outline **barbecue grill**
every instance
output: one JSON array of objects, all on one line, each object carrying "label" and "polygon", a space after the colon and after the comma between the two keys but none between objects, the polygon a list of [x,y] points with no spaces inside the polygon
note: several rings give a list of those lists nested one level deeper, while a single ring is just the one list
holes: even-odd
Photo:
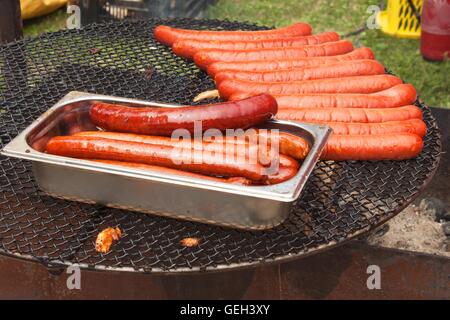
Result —
[{"label": "barbecue grill", "polygon": [[[52,198],[37,188],[29,162],[0,156],[0,253],[40,262],[49,267],[64,267],[75,264],[87,269],[165,273],[228,269],[291,259],[330,248],[367,232],[393,217],[408,205],[430,181],[437,167],[441,151],[440,133],[427,105],[418,100],[416,104],[421,108],[428,128],[423,152],[415,159],[404,161],[348,161],[342,162],[322,161],[317,164],[286,222],[272,229],[264,231],[248,231],[184,221]],[[214,82],[191,62],[173,55],[170,49],[158,43],[152,36],[153,27],[160,24],[192,29],[256,30],[265,28],[253,24],[213,20],[171,19],[164,20],[153,19],[145,21],[132,22],[126,21],[90,25],[82,29],[61,31],[30,39],[17,41],[0,47],[0,66],[3,76],[0,80],[0,134],[2,147],[57,101],[70,91],[80,91],[171,103],[190,104],[197,94],[214,87]],[[119,226],[125,235],[105,254],[96,253],[94,243],[98,232],[109,226]],[[200,238],[199,246],[187,248],[180,245],[180,240],[187,237]]]}]

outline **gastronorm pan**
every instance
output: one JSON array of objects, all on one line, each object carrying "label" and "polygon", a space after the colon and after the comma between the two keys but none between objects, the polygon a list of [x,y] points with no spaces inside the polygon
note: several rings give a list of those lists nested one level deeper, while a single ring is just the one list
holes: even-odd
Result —
[{"label": "gastronorm pan", "polygon": [[246,229],[266,229],[278,225],[288,216],[292,203],[298,198],[305,183],[316,163],[330,133],[330,129],[325,126],[275,120],[267,121],[261,128],[276,129],[300,136],[306,139],[310,145],[310,152],[302,163],[298,172],[292,179],[278,184],[266,186],[245,186],[218,182],[154,171],[131,168],[48,154],[44,152],[47,141],[53,136],[67,135],[86,130],[98,130],[89,118],[89,107],[96,102],[118,103],[130,106],[177,107],[179,106],[74,91],[69,93],[43,114],[1,150],[2,154],[31,161],[35,178],[41,190],[55,197],[166,216],[182,219]]}]

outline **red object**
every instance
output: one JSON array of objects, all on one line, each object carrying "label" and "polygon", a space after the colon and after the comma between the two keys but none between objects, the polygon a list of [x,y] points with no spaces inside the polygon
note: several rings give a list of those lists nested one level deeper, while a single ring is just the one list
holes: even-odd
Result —
[{"label": "red object", "polygon": [[193,60],[198,67],[205,70],[211,63],[222,61],[234,61],[271,60],[297,59],[307,57],[332,56],[340,55],[351,52],[353,50],[353,46],[351,42],[346,40],[340,40],[342,41],[329,42],[313,45],[308,45],[301,47],[262,49],[240,50],[207,49],[199,51],[194,55]]},{"label": "red object", "polygon": [[414,105],[402,106],[404,107],[379,109],[373,108],[333,108],[329,109],[325,108],[301,108],[303,109],[288,108],[279,110],[276,117],[277,119],[299,121],[317,123],[332,122],[365,123],[378,123],[392,121],[400,121],[412,119],[422,119],[422,113],[421,109]]},{"label": "red object", "polygon": [[287,27],[277,29],[258,31],[219,31],[197,30],[192,30],[172,28],[168,26],[159,25],[154,30],[154,37],[160,42],[166,45],[172,46],[177,41],[187,39],[212,41],[210,40],[219,41],[239,41],[273,39],[277,39],[283,37],[304,36],[311,35],[312,28],[309,24],[301,23],[296,23]]},{"label": "red object", "polygon": [[268,120],[277,113],[277,104],[275,99],[269,95],[265,94],[261,94],[250,98],[239,101],[219,103],[201,106],[197,106],[173,108],[131,107],[104,103],[99,103],[93,104],[90,110],[90,117],[93,123],[105,130],[132,133],[154,135],[171,136],[174,130],[179,129],[185,129],[195,134],[196,121],[200,122],[203,132],[211,128],[221,130],[241,128],[245,129]]},{"label": "red object", "polygon": [[122,166],[131,168],[149,170],[171,174],[184,176],[213,181],[218,182],[222,182],[241,185],[250,185],[252,184],[251,180],[241,177],[220,178],[218,177],[203,175],[185,171],[174,169],[157,166],[143,164],[141,163],[126,162],[111,160],[100,160],[96,159],[91,161],[93,161],[101,163]]},{"label": "red object", "polygon": [[[273,95],[277,102],[279,110],[287,108],[375,108],[386,108],[399,107],[412,104],[416,99],[417,94],[415,88],[410,84],[400,84],[388,89],[370,94],[363,94],[349,93],[338,94],[330,93],[286,95]],[[238,92],[230,96],[229,100],[233,101],[237,100],[241,100],[250,96],[248,93]]]},{"label": "red object", "polygon": [[[240,152],[238,149],[248,152],[250,156],[259,154],[258,145],[250,145],[246,139],[235,139],[235,137],[215,137],[213,141],[204,141],[204,143],[194,143],[190,140],[180,140],[175,142],[169,137],[141,135],[114,132],[100,131],[83,131],[75,134],[74,136],[80,136],[101,138],[134,142],[145,143],[157,145],[173,146],[179,148],[191,148],[208,152],[215,152],[219,153],[223,152],[230,153]],[[304,159],[309,151],[309,146],[307,141],[301,137],[284,132],[280,132],[275,135],[268,135],[258,130],[255,130],[259,143],[265,143],[267,138],[269,143],[275,143],[279,144],[280,152],[280,165],[291,166],[285,163],[283,155],[287,155],[296,159]]]},{"label": "red object", "polygon": [[[170,168],[197,173],[208,175],[216,175],[224,177],[243,177],[256,182],[265,182],[267,179],[267,169],[258,163],[250,163],[243,157],[225,157],[221,154],[214,154],[199,152],[191,152],[187,153],[182,149],[178,149],[175,147],[109,139],[79,136],[57,136],[50,139],[46,147],[47,153],[62,156],[85,159],[111,160],[146,164]],[[174,162],[175,159],[180,162]]]},{"label": "red object", "polygon": [[281,82],[256,82],[244,80],[232,79],[226,79],[222,81],[218,87],[221,98],[228,99],[234,94],[240,92],[251,94],[258,94],[265,93],[273,95],[289,95],[319,93],[373,93],[385,90],[402,83],[401,79],[392,75],[384,74],[383,75],[361,76],[356,76],[341,78],[333,78],[297,81]]},{"label": "red object", "polygon": [[284,47],[282,48],[291,47],[297,47],[307,45],[321,44],[321,43],[337,41],[340,39],[339,35],[335,32],[327,32],[309,36],[300,36],[285,38],[258,40],[236,41],[195,40],[189,39],[177,41],[172,46],[172,50],[176,55],[191,59],[195,53],[201,50],[210,49],[237,50],[266,49]]},{"label": "red object", "polygon": [[444,57],[449,55],[450,49],[450,0],[425,0],[422,13],[421,28],[422,28],[421,41],[421,53],[425,59],[436,61],[442,61]]},{"label": "red object", "polygon": [[414,158],[419,155],[423,148],[423,141],[417,134],[404,133],[400,134],[391,134],[369,135],[364,136],[358,135],[332,135],[328,141],[320,157],[323,160],[333,160],[337,161],[346,160],[401,160]]},{"label": "red object", "polygon": [[329,126],[333,130],[333,134],[338,135],[371,135],[386,134],[409,133],[413,133],[421,137],[425,136],[427,129],[426,124],[420,119],[414,118],[416,119],[412,119],[400,121],[389,121],[381,123],[357,123],[335,122],[328,122],[322,123]]},{"label": "red object", "polygon": [[242,61],[226,62],[222,61],[213,63],[207,66],[207,70],[208,74],[213,77],[218,72],[227,70],[250,71],[258,72],[259,71],[273,71],[277,70],[313,66],[320,66],[332,64],[342,61],[356,60],[361,59],[376,59],[371,49],[366,47],[362,48],[358,48],[348,53],[340,55],[330,56],[323,56],[311,58],[312,57],[303,57],[295,59],[275,60],[252,60]]},{"label": "red object", "polygon": [[280,183],[286,181],[290,179],[297,174],[299,165],[298,164],[294,159],[293,161],[297,165],[293,166],[283,166],[281,165],[276,173],[272,175],[269,175],[265,184],[275,184]]},{"label": "red object", "polygon": [[279,82],[309,80],[331,78],[339,78],[351,76],[371,75],[384,74],[385,72],[384,66],[380,63],[374,60],[357,60],[353,61],[344,61],[331,65],[297,68],[272,71],[241,71],[231,70],[218,72],[214,78],[217,86],[225,79],[237,79],[264,82]]}]

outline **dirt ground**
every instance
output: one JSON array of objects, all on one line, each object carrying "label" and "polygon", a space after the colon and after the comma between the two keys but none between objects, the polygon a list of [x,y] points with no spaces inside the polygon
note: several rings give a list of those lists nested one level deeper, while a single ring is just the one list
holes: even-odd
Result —
[{"label": "dirt ground", "polygon": [[369,236],[367,240],[371,244],[385,247],[401,249],[445,256],[450,257],[450,244],[449,240],[444,233],[442,229],[442,222],[435,221],[435,215],[436,213],[434,208],[429,208],[423,200],[419,205],[411,205],[387,223],[389,229],[385,233],[381,230]]},{"label": "dirt ground", "polygon": [[450,257],[450,231],[446,236],[443,230],[443,220],[447,221],[447,230],[450,226],[450,125],[450,113],[447,109],[433,108],[432,111],[437,120],[440,129],[442,134],[442,145],[443,149],[439,168],[431,181],[415,204],[408,207],[397,216],[386,223],[388,231],[383,234],[384,224],[381,228],[380,232],[373,233],[368,239],[369,243],[382,246],[429,253]]}]

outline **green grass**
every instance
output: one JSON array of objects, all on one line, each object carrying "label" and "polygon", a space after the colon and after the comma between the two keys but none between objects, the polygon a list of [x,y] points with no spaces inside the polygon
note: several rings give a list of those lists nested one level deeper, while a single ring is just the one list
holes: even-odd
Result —
[{"label": "green grass", "polygon": [[45,32],[51,32],[60,30],[66,28],[66,20],[67,16],[65,7],[58,10],[48,15],[24,21],[24,25],[23,32],[25,38],[33,37]]},{"label": "green grass", "polygon": [[[300,21],[310,23],[316,33],[333,29],[342,35],[355,30],[363,26],[370,15],[367,11],[368,6],[373,4],[378,5],[380,0],[355,0],[351,1],[339,0],[328,1],[324,0],[229,0],[219,0],[214,6],[210,7],[208,14],[209,18],[225,19],[254,22],[263,25],[281,27]],[[450,108],[450,93],[449,86],[450,60],[442,63],[426,62],[422,57],[419,50],[420,40],[400,39],[384,35],[379,29],[367,30],[360,34],[349,38],[357,46],[368,46],[373,50],[378,60],[405,81],[413,84],[417,89],[422,99],[430,105]]]}]

